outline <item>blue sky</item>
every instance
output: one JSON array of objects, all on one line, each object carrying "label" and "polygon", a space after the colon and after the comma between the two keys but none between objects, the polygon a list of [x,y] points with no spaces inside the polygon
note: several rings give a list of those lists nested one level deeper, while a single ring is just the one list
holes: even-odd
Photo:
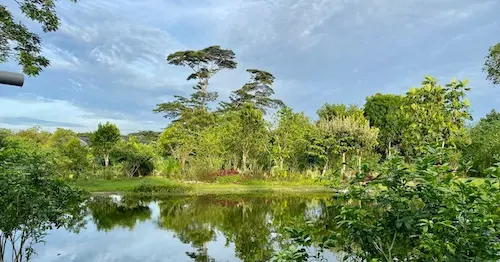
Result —
[{"label": "blue sky", "polygon": [[[59,32],[42,34],[45,55],[51,60],[52,66],[35,78],[27,78],[23,88],[0,86],[0,126],[15,129],[39,125],[48,130],[65,127],[80,131],[94,130],[100,121],[114,121],[124,133],[140,130],[160,130],[168,124],[167,120],[151,112],[157,103],[171,100],[174,94],[187,95],[192,84],[186,81],[189,70],[168,65],[165,60],[168,54],[178,50],[203,48],[213,44],[234,50],[239,64],[236,70],[220,72],[212,81],[210,87],[224,99],[248,80],[247,68],[261,69],[274,73],[276,96],[295,109],[313,117],[317,109],[326,102],[363,105],[366,96],[379,92],[403,94],[411,87],[418,86],[426,73],[436,77],[444,84],[453,77],[469,79],[472,90],[468,96],[474,118],[478,119],[494,108],[500,109],[500,86],[496,87],[487,82],[481,69],[489,47],[500,42],[499,0],[234,0],[83,0],[74,5],[68,1],[59,1],[58,12],[62,23]],[[15,63],[0,64],[0,70],[21,71]],[[7,3],[18,19],[23,19],[12,1]],[[38,32],[42,31],[37,24],[29,22],[29,27]]]}]

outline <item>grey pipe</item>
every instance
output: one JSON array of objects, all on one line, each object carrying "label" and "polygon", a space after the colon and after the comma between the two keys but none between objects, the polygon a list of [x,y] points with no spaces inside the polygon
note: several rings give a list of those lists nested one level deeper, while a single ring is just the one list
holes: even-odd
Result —
[{"label": "grey pipe", "polygon": [[4,71],[0,71],[0,84],[12,85],[22,87],[24,83],[24,76],[23,74],[15,73]]}]

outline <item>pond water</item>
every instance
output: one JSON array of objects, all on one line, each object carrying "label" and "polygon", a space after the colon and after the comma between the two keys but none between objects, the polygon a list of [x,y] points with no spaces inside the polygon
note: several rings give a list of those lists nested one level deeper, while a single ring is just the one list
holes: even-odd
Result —
[{"label": "pond water", "polygon": [[[165,261],[268,261],[278,249],[288,241],[282,233],[287,226],[316,217],[321,216],[332,196],[216,196],[174,197],[158,200],[146,200],[113,195],[111,196],[94,196],[87,204],[89,212],[86,226],[77,233],[71,233],[62,229],[49,232],[45,244],[38,244],[35,248],[37,252],[32,261]],[[324,255],[327,261],[336,261],[335,256],[329,253]]]}]

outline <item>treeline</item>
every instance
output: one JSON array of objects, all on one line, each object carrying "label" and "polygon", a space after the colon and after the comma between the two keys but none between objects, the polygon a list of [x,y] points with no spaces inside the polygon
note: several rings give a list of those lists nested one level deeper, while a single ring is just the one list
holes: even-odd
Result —
[{"label": "treeline", "polygon": [[377,94],[367,97],[364,107],[340,104],[326,104],[317,110],[317,120],[312,120],[300,112],[296,112],[274,96],[273,84],[274,76],[268,72],[256,69],[248,69],[250,80],[240,88],[232,92],[228,100],[217,103],[218,93],[209,90],[210,79],[219,72],[236,68],[235,56],[232,51],[213,46],[197,51],[180,51],[167,56],[170,64],[189,67],[193,70],[186,80],[196,80],[190,97],[174,96],[175,100],[158,105],[154,112],[162,114],[172,122],[162,132],[144,131],[122,136],[117,126],[111,123],[99,124],[97,131],[79,134],[67,129],[58,129],[52,134],[36,128],[14,132],[7,130],[2,131],[3,142],[10,137],[19,137],[43,146],[59,155],[56,161],[62,177],[105,177],[161,175],[181,179],[214,181],[219,176],[239,174],[239,178],[272,179],[293,179],[330,177],[346,179],[361,169],[363,164],[377,165],[390,155],[402,155],[409,161],[424,154],[429,146],[453,149],[455,160],[451,162],[452,167],[464,171],[462,175],[482,176],[485,169],[495,163],[500,152],[500,115],[494,110],[472,127],[467,127],[467,121],[472,120],[466,95],[470,89],[467,82],[454,79],[442,86],[436,79],[426,76],[419,87],[411,88],[405,95]]}]

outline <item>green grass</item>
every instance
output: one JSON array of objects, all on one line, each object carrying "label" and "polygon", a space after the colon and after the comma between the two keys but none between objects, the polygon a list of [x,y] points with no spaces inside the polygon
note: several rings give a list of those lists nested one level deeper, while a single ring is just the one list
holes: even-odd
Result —
[{"label": "green grass", "polygon": [[[79,180],[75,181],[76,185],[90,192],[111,193],[132,193],[145,184],[149,187],[154,188],[166,188],[187,187],[188,189],[181,193],[177,192],[176,194],[191,195],[216,194],[240,194],[263,193],[328,193],[333,191],[322,184],[309,181],[302,181],[298,182],[250,180],[240,184],[199,183],[191,183],[179,182],[164,178],[158,177],[145,177],[143,178],[120,179],[106,180],[101,179],[89,180]],[[163,194],[168,195],[171,190],[166,190]]]}]

